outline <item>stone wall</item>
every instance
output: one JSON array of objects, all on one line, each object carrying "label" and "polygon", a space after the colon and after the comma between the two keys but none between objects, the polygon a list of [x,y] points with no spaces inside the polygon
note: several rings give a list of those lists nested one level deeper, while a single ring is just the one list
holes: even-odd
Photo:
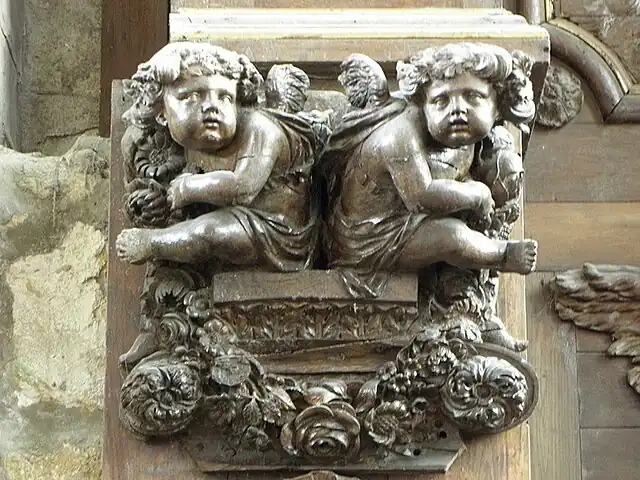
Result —
[{"label": "stone wall", "polygon": [[69,152],[60,157],[23,154],[0,147],[0,433],[0,462],[11,480],[99,479],[100,468],[106,303],[105,286],[108,191],[109,139],[82,136]]},{"label": "stone wall", "polygon": [[23,49],[23,73],[20,88],[20,143],[18,148],[22,151],[40,151],[46,154],[61,155],[69,149],[79,135],[97,131],[99,118],[100,68],[101,0],[8,0],[13,4],[24,3],[25,34]]},{"label": "stone wall", "polygon": [[18,85],[22,71],[22,44],[24,29],[24,5],[22,1],[8,0],[0,0],[0,145],[14,147],[18,145],[18,132],[19,128],[18,115]]}]

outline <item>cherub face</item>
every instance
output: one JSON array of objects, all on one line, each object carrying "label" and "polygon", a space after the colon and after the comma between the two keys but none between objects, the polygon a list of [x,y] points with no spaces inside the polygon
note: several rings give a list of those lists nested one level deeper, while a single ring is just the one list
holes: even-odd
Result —
[{"label": "cherub face", "polygon": [[424,88],[425,98],[424,112],[429,132],[435,140],[450,148],[456,148],[476,143],[487,136],[498,117],[498,110],[495,90],[489,82],[468,73],[464,73],[454,78],[446,80],[437,80]]},{"label": "cherub face", "polygon": [[189,76],[179,79],[172,84],[166,87],[163,99],[163,112],[158,121],[165,121],[174,140],[187,149],[214,153],[230,144],[235,136],[237,125],[237,118],[236,93],[237,81],[221,75],[203,75],[201,76]]}]

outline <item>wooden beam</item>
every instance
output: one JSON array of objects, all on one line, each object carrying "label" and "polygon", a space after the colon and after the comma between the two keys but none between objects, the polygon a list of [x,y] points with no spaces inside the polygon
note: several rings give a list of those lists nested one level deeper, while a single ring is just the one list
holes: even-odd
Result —
[{"label": "wooden beam", "polygon": [[101,86],[100,109],[100,135],[107,137],[110,131],[111,86],[112,80],[127,78],[133,74],[138,64],[148,59],[158,50],[168,42],[169,34],[169,0],[103,0],[102,5]]}]

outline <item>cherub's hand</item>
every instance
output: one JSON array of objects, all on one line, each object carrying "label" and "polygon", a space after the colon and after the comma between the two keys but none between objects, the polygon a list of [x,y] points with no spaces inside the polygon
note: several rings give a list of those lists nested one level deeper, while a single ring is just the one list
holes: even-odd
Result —
[{"label": "cherub's hand", "polygon": [[483,183],[475,181],[470,181],[466,184],[472,188],[472,194],[475,201],[475,207],[473,211],[480,225],[487,228],[491,223],[492,217],[494,212],[495,204],[491,191],[488,186]]},{"label": "cherub's hand", "polygon": [[167,201],[172,210],[178,209],[183,207],[190,203],[189,196],[189,191],[191,190],[190,183],[194,174],[190,173],[182,173],[170,182],[170,185],[167,190]]}]

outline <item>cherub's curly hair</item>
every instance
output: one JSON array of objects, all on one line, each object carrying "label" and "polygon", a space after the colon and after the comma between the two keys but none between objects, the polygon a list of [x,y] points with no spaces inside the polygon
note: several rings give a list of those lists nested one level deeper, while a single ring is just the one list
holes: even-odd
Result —
[{"label": "cherub's curly hair", "polygon": [[167,45],[160,50],[148,61],[139,65],[137,72],[125,84],[125,93],[133,98],[133,106],[122,115],[125,122],[143,128],[156,126],[156,117],[160,112],[164,87],[174,82],[182,76],[189,75],[208,75],[219,74],[238,81],[237,94],[238,102],[242,105],[252,105],[257,103],[259,89],[263,82],[262,76],[246,56],[207,43],[175,42]]},{"label": "cherub's curly hair", "polygon": [[532,96],[532,85],[530,79],[533,60],[523,52],[517,51],[510,53],[498,46],[479,43],[453,43],[437,48],[428,48],[410,57],[408,62],[399,61],[397,65],[397,74],[400,91],[405,97],[413,97],[421,91],[420,87],[425,86],[436,80],[448,80],[464,73],[469,73],[492,84],[496,90],[503,119],[519,124],[531,121],[535,114],[535,106]]}]

